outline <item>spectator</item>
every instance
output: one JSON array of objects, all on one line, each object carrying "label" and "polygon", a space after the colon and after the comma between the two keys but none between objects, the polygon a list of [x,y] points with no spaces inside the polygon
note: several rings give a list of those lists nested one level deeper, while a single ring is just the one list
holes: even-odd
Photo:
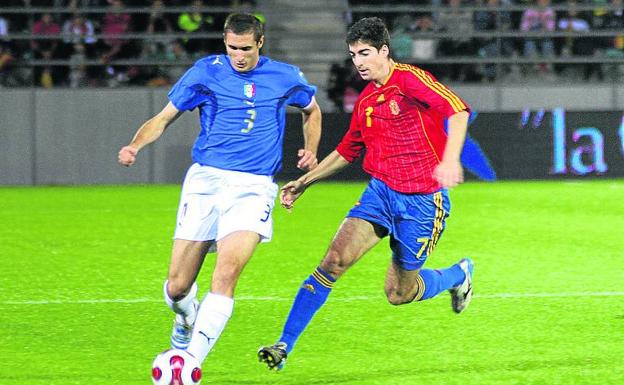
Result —
[{"label": "spectator", "polygon": [[[622,0],[611,0],[610,4],[613,9],[603,9],[604,12],[600,12],[601,17],[597,19],[598,9],[594,11],[594,28],[606,30],[621,31],[614,36],[609,36],[601,39],[600,47],[603,49],[606,56],[612,58],[624,58],[624,32],[624,12]],[[624,77],[624,65],[620,64],[603,64],[604,70],[607,71],[614,80],[619,80],[620,77]]]},{"label": "spectator", "polygon": [[184,40],[186,50],[191,53],[200,56],[204,55],[205,53],[212,52],[216,49],[218,43],[211,39],[199,38],[193,38],[191,34],[203,32],[214,32],[220,27],[216,25],[215,17],[211,15],[202,12],[203,4],[202,0],[193,0],[190,10],[179,15],[178,22],[178,27],[183,31],[187,33],[187,37]]},{"label": "spectator", "polygon": [[[151,87],[165,86],[171,83],[167,75],[166,66],[164,65],[150,65],[141,67],[138,82]],[[167,58],[166,53],[166,43],[159,41],[155,41],[151,40],[144,43],[141,55],[141,59],[150,62],[165,62]]]},{"label": "spectator", "polygon": [[94,58],[96,54],[96,46],[97,40],[95,37],[95,30],[93,22],[80,13],[74,13],[71,18],[65,21],[62,28],[63,40],[64,45],[63,49],[65,53],[63,56],[69,58],[76,53],[76,48],[80,51],[76,54],[78,58],[84,56],[84,60]]},{"label": "spectator", "polygon": [[9,85],[9,78],[12,72],[12,65],[15,59],[10,47],[8,36],[9,27],[7,20],[0,16],[0,87]]},{"label": "spectator", "polygon": [[[523,32],[549,33],[555,31],[555,12],[550,6],[550,0],[537,0],[537,5],[526,9],[522,14],[520,30]],[[554,57],[554,44],[552,38],[546,37],[529,37],[524,40],[523,53],[525,57],[537,57],[540,52],[542,57]],[[539,73],[548,77],[552,77],[552,65],[548,64],[540,64],[538,67]]]},{"label": "spectator", "polygon": [[[51,60],[56,59],[57,50],[60,42],[61,29],[58,23],[56,23],[50,13],[44,13],[34,24],[32,30],[32,35],[41,36],[41,39],[35,38],[31,39],[31,48],[34,58],[40,60]],[[34,83],[45,88],[49,88],[53,87],[54,83],[59,81],[59,73],[58,69],[53,69],[50,65],[35,66],[33,73],[34,75]],[[58,39],[53,37],[59,37]]]},{"label": "spectator", "polygon": [[413,42],[412,36],[410,35],[409,30],[412,26],[413,22],[409,15],[401,15],[394,20],[391,36],[391,47],[392,57],[401,61],[409,61],[413,56],[412,48]]},{"label": "spectator", "polygon": [[[611,9],[605,7],[607,0],[589,0],[590,3],[594,3],[596,6],[591,14],[590,22],[592,29],[600,30],[603,29],[619,29],[623,27],[624,14],[622,7],[622,0],[613,0],[607,1],[610,3]],[[609,47],[613,44],[613,38],[609,36],[606,40]]]},{"label": "spectator", "polygon": [[[17,41],[11,39],[9,34],[14,31],[13,24],[14,18],[8,16],[15,16],[12,14],[5,17],[0,16],[0,86],[12,87],[32,85],[32,73],[30,68],[23,66],[20,67],[15,64],[22,56],[21,52],[29,52],[28,47],[30,41],[17,40]],[[9,1],[9,6],[12,6]]]},{"label": "spectator", "polygon": [[[512,22],[511,13],[506,11],[501,10],[501,0],[486,0],[488,9],[476,11],[474,15],[474,22],[475,30],[479,31],[498,32],[506,32],[512,30]],[[478,56],[484,58],[488,58],[504,56],[507,57],[515,54],[513,44],[509,38],[481,38],[476,40],[478,48]],[[497,65],[493,63],[487,63],[482,66],[482,71],[483,80],[491,82],[497,78],[497,69]],[[510,72],[510,67],[501,65],[498,68],[502,69],[500,76]],[[485,0],[477,0],[476,6],[482,6]],[[504,5],[511,5],[510,0],[503,0]]]},{"label": "spectator", "polygon": [[330,75],[328,89],[328,97],[332,100],[339,111],[349,112],[353,111],[354,104],[359,94],[368,83],[361,78],[350,58],[346,58],[342,64],[336,63],[332,64],[330,71]]},{"label": "spectator", "polygon": [[147,66],[141,71],[141,75],[139,81],[149,87],[158,87],[170,85],[174,83],[185,73],[188,68],[189,61],[191,61],[190,55],[186,52],[182,43],[177,40],[173,40],[166,44],[161,42],[150,42],[145,45],[141,57],[147,61],[157,61],[163,64],[156,66]]},{"label": "spectator", "polygon": [[0,41],[0,87],[4,87],[14,85],[16,85],[9,80],[12,78],[13,70],[13,62],[16,60],[8,44]]},{"label": "spectator", "polygon": [[[435,32],[436,30],[432,16],[428,14],[422,14],[416,18],[413,28],[414,32],[414,37],[412,41],[412,54],[416,64],[420,67],[428,71],[437,76],[439,75],[439,69],[429,62],[435,58],[438,44],[438,39],[431,36],[422,36],[422,34],[430,34]],[[425,61],[428,63],[422,63],[419,61]]]},{"label": "spectator", "polygon": [[[114,66],[108,65],[112,60],[128,58],[134,55],[131,42],[124,38],[123,35],[131,31],[131,18],[130,14],[123,12],[124,4],[122,0],[109,0],[110,7],[110,11],[103,16],[101,26],[101,31],[103,35],[102,43],[100,47],[99,60],[106,65],[106,73],[108,76],[108,86],[115,86],[120,82],[124,82],[128,81],[127,68],[123,66]],[[104,75],[100,73],[100,76]]]},{"label": "spectator", "polygon": [[122,12],[124,5],[122,0],[109,0],[110,6],[110,11],[103,16],[101,26],[101,31],[104,36],[103,41],[106,50],[100,55],[100,59],[105,63],[107,63],[118,56],[122,52],[122,48],[129,42],[121,36],[131,31],[131,18],[130,14]]},{"label": "spectator", "polygon": [[350,68],[352,65],[351,59],[347,58],[343,63],[333,63],[330,68],[327,91],[328,97],[334,104],[335,108],[339,111],[343,111],[344,107],[343,102],[344,94],[347,84],[347,79],[350,74]]},{"label": "spectator", "polygon": [[169,45],[167,52],[167,60],[171,63],[178,63],[178,65],[170,65],[167,70],[168,74],[168,78],[173,82],[177,81],[188,69],[188,64],[185,63],[190,60],[190,56],[184,48],[183,44],[177,40],[173,40]]},{"label": "spectator", "polygon": [[[563,17],[558,20],[557,26],[559,30],[570,32],[588,33],[590,30],[589,22],[579,16],[577,10],[575,1],[568,1],[568,9]],[[562,56],[590,56],[594,54],[595,45],[591,38],[587,37],[576,37],[568,36],[564,38],[564,43],[562,47]],[[586,81],[591,77],[592,73],[596,73],[601,81],[603,78],[601,67],[592,63],[586,63],[582,65],[583,71],[583,77]],[[577,78],[576,74],[572,73],[572,77]],[[572,69],[574,66],[568,66],[568,69]]]},{"label": "spectator", "polygon": [[[440,52],[443,56],[452,57],[470,57],[476,55],[476,49],[472,37],[474,31],[473,16],[472,11],[462,9],[462,0],[449,0],[449,6],[447,10],[440,12],[439,16],[438,25],[441,31],[451,34],[453,36],[442,39],[440,43]],[[447,75],[451,80],[458,81],[471,81],[477,80],[478,76],[472,64],[456,63],[449,66]]]},{"label": "spectator", "polygon": [[89,85],[89,78],[86,63],[87,58],[85,46],[82,42],[73,44],[72,52],[69,58],[69,86],[72,88],[84,87]]},{"label": "spectator", "polygon": [[[165,61],[166,47],[172,39],[168,37],[163,38],[152,35],[157,34],[170,34],[175,32],[172,24],[163,10],[165,5],[163,0],[152,0],[149,18],[146,29],[148,35],[144,41],[141,53],[141,58],[148,61]],[[139,76],[138,83],[148,82],[150,86],[168,85],[169,81],[165,75],[166,72],[162,66],[144,66],[139,69]]]},{"label": "spectator", "polygon": [[9,25],[7,20],[4,17],[0,16],[0,42],[8,42]]},{"label": "spectator", "polygon": [[62,28],[63,36],[63,41],[68,44],[77,44],[79,43],[89,45],[93,45],[98,41],[95,37],[95,29],[92,21],[87,19],[81,13],[74,13],[71,18],[65,21]]},{"label": "spectator", "polygon": [[[32,32],[31,26],[33,21],[32,18],[33,14],[24,12],[25,13],[12,13],[5,15],[7,21],[11,28],[11,31],[22,33],[28,33]],[[31,0],[0,0],[1,6],[19,8],[27,8],[31,7]],[[28,46],[23,48],[27,50]]]},{"label": "spectator", "polygon": [[[174,32],[174,28],[169,20],[163,12],[164,4],[164,0],[153,0],[147,28],[147,34],[158,34],[165,33],[170,34]],[[166,45],[171,39],[167,38],[158,40]]]}]

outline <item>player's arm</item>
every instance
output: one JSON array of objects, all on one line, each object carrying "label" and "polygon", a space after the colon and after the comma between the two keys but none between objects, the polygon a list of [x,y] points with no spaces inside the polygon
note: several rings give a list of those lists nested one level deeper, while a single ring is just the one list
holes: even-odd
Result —
[{"label": "player's arm", "polygon": [[295,201],[301,196],[308,186],[317,181],[333,175],[350,164],[338,151],[334,150],[318,164],[318,166],[294,181],[290,181],[281,188],[280,202],[282,206],[288,209],[292,208]]},{"label": "player's arm", "polygon": [[315,168],[318,163],[317,156],[317,152],[321,134],[321,126],[322,114],[320,108],[314,97],[310,104],[302,110],[303,133],[304,139],[304,148],[298,150],[299,159],[297,165],[298,168],[305,171],[309,171]]},{"label": "player's arm", "polygon": [[125,166],[130,166],[135,163],[137,153],[144,147],[158,139],[169,125],[175,121],[183,112],[178,110],[170,101],[159,113],[147,121],[138,129],[131,142],[127,145],[121,148],[118,154],[118,159],[119,163]]},{"label": "player's arm", "polygon": [[415,99],[425,101],[429,108],[437,110],[442,115],[448,117],[448,136],[441,162],[434,171],[433,176],[443,188],[451,188],[463,182],[463,169],[460,162],[460,157],[466,135],[470,108],[461,98],[427,72],[414,67],[410,71],[410,75],[404,78],[405,86],[407,94]]},{"label": "player's arm", "polygon": [[349,129],[334,151],[322,160],[317,167],[302,176],[296,180],[289,182],[282,187],[280,198],[281,205],[287,209],[291,209],[294,203],[303,193],[308,186],[317,181],[330,176],[341,170],[353,162],[358,158],[365,146],[363,141],[358,116],[357,109],[352,115]]},{"label": "player's arm", "polygon": [[460,111],[448,117],[448,135],[442,160],[440,164],[435,168],[433,176],[443,188],[451,188],[463,182],[464,178],[462,165],[461,167],[460,157],[466,136],[468,124],[469,114],[467,111]]}]

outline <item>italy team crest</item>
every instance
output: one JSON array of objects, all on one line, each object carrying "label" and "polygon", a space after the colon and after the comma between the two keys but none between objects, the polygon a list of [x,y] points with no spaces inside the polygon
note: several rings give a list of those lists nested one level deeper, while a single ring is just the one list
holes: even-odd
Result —
[{"label": "italy team crest", "polygon": [[256,92],[256,88],[255,84],[251,83],[252,84],[245,84],[244,87],[244,95],[248,98],[252,98],[255,96]]}]

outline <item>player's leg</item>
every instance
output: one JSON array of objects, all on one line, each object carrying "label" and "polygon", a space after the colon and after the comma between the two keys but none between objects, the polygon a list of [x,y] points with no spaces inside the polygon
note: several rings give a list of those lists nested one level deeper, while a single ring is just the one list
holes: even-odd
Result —
[{"label": "player's leg", "polygon": [[217,254],[215,267],[213,272],[211,289],[201,302],[195,323],[192,338],[187,350],[201,362],[203,362],[216,343],[232,314],[234,303],[233,295],[240,275],[251,257],[260,239],[260,235],[250,231],[236,231],[217,241]]},{"label": "player's leg", "polygon": [[359,218],[350,217],[345,219],[341,225],[319,267],[304,281],[295,298],[281,336],[276,344],[271,346],[261,347],[257,354],[261,362],[265,362],[270,369],[281,369],[285,362],[287,354],[291,352],[298,338],[303,332],[315,314],[325,303],[332,289],[334,282],[351,266],[356,262],[385,235],[386,230],[380,226]]},{"label": "player's leg", "polygon": [[171,344],[173,348],[186,349],[190,340],[198,306],[197,297],[197,286],[195,281],[207,252],[212,242],[208,241],[194,241],[175,239],[173,247],[171,261],[167,280],[164,285],[164,295],[166,303],[176,314],[171,339]]},{"label": "player's leg", "polygon": [[166,294],[172,301],[178,301],[187,296],[192,287],[201,268],[203,261],[212,241],[194,241],[179,239],[175,239],[173,244],[171,260],[166,283]]},{"label": "player's leg", "polygon": [[395,206],[392,233],[390,237],[390,244],[393,254],[393,260],[388,270],[385,286],[385,291],[389,302],[398,305],[431,298],[446,290],[454,290],[468,281],[469,283],[472,268],[470,260],[463,260],[447,269],[421,269],[427,258],[433,251],[445,227],[445,221],[450,210],[450,204],[447,192],[443,190],[432,194],[424,195],[404,195],[397,193],[395,200],[402,203]]},{"label": "player's leg", "polygon": [[183,349],[187,347],[191,338],[193,325],[195,321],[198,304],[196,299],[197,291],[196,279],[207,252],[214,247],[214,239],[216,239],[216,224],[218,211],[215,207],[219,200],[218,195],[219,191],[213,186],[220,186],[214,176],[204,167],[194,163],[188,170],[183,186],[178,209],[172,254],[168,277],[164,287],[164,294],[166,302],[176,314],[171,340],[172,347]]},{"label": "player's leg", "polygon": [[466,276],[462,268],[459,263],[445,269],[437,269],[407,270],[400,265],[397,261],[393,260],[389,267],[386,278],[385,287],[385,291],[388,301],[394,305],[400,305],[416,301],[421,301],[434,297],[443,291],[451,289],[461,284],[464,280]]}]

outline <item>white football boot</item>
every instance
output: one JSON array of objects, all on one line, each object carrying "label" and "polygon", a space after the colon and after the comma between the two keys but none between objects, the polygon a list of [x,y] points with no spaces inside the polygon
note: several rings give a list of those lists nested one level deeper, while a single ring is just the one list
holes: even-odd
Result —
[{"label": "white football boot", "polygon": [[185,317],[181,314],[177,314],[175,318],[171,338],[171,348],[185,350],[188,346],[192,336],[193,328],[199,305],[198,299],[193,299],[193,313]]},{"label": "white football boot", "polygon": [[463,258],[458,264],[465,274],[465,278],[463,282],[457,286],[449,289],[451,295],[453,312],[460,313],[469,305],[473,293],[472,286],[472,278],[474,267],[472,260],[468,258]]}]

